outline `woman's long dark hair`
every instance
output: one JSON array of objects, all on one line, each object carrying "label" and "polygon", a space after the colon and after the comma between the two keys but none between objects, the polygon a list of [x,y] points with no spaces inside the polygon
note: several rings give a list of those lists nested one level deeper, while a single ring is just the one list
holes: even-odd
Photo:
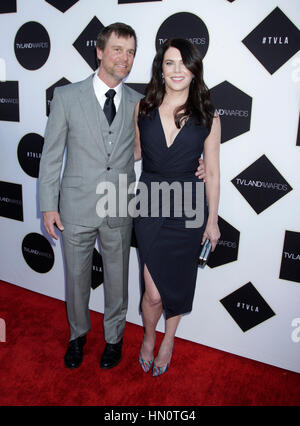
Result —
[{"label": "woman's long dark hair", "polygon": [[185,120],[193,114],[197,119],[199,124],[201,123],[210,131],[215,110],[210,101],[210,94],[208,89],[203,80],[203,66],[201,54],[197,48],[188,40],[177,38],[167,40],[159,49],[153,61],[152,70],[152,77],[146,89],[146,95],[140,102],[140,107],[139,111],[142,116],[149,115],[150,111],[162,104],[165,93],[165,85],[162,76],[162,66],[165,53],[169,47],[174,47],[180,51],[183,63],[185,66],[194,76],[189,88],[189,94],[186,103],[175,109],[174,116],[175,124],[179,129]]}]

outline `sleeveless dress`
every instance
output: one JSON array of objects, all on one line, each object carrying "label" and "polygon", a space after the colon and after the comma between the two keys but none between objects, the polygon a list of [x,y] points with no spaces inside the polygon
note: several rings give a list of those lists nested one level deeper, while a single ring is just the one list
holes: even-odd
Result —
[{"label": "sleeveless dress", "polygon": [[[143,188],[148,188],[147,210],[137,216],[134,220],[134,230],[140,259],[141,273],[142,295],[145,289],[143,274],[145,264],[160,294],[167,319],[173,316],[186,313],[192,310],[198,267],[198,258],[202,247],[201,243],[207,220],[208,212],[205,196],[201,198],[202,202],[199,207],[199,193],[196,185],[205,185],[195,175],[199,159],[203,151],[204,145],[208,132],[203,125],[199,125],[193,117],[189,118],[180,130],[171,146],[167,146],[166,140],[158,108],[154,108],[149,116],[143,117],[139,116],[138,123],[139,128],[142,154],[142,171],[137,190],[137,215],[141,209],[138,200]],[[192,210],[196,208],[202,219],[201,226],[192,228],[186,226],[187,221],[193,220],[191,213],[183,203],[188,187]],[[168,185],[181,188],[181,197],[176,197],[174,191],[160,193],[159,203],[153,203],[153,189],[156,185]],[[170,214],[166,214],[163,210],[166,203],[170,204]]]}]

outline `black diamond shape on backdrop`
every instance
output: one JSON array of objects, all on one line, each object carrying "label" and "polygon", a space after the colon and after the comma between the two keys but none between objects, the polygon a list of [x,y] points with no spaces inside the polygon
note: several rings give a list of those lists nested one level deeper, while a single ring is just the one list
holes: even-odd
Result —
[{"label": "black diamond shape on backdrop", "polygon": [[18,81],[7,81],[5,82],[0,82],[0,121],[8,121],[19,122],[19,98]]},{"label": "black diamond shape on backdrop", "polygon": [[266,68],[271,75],[275,72],[284,64],[299,50],[300,44],[300,34],[298,29],[277,6],[247,37],[242,40],[245,45],[262,65]]},{"label": "black diamond shape on backdrop", "polygon": [[58,81],[53,85],[46,90],[46,115],[48,116],[50,112],[50,106],[54,91],[56,87],[64,86],[64,85],[72,83],[64,77]]},{"label": "black diamond shape on backdrop", "polygon": [[102,257],[98,251],[94,248],[93,255],[92,275],[91,284],[92,289],[95,289],[102,284],[103,284],[103,276],[104,278],[103,271],[103,266]]},{"label": "black diamond shape on backdrop", "polygon": [[96,15],[90,22],[87,26],[82,32],[73,44],[73,45],[78,52],[94,71],[98,68],[97,58],[96,53],[96,43],[97,37],[104,27],[102,23],[98,19]]},{"label": "black diamond shape on backdrop", "polygon": [[227,81],[225,81],[210,89],[211,99],[214,106],[218,112],[219,116],[220,116],[222,128],[221,143],[223,143],[248,131],[249,131],[250,127],[251,118],[252,98],[248,95]]},{"label": "black diamond shape on backdrop", "polygon": [[251,165],[242,172],[231,181],[238,190],[248,202],[258,215],[259,214],[292,190],[292,188],[264,154]]},{"label": "black diamond shape on backdrop", "polygon": [[237,260],[238,255],[240,232],[235,228],[219,216],[218,219],[218,223],[221,235],[220,239],[217,246],[216,245],[215,251],[211,253],[208,261],[207,265],[212,268],[226,264]]},{"label": "black diamond shape on backdrop", "polygon": [[17,7],[16,0],[1,0],[0,9],[0,13],[13,13],[17,12]]},{"label": "black diamond shape on backdrop", "polygon": [[285,236],[282,256],[280,272],[279,278],[300,283],[300,232],[286,231]]},{"label": "black diamond shape on backdrop", "polygon": [[245,332],[270,318],[276,315],[267,303],[256,289],[251,282],[249,282],[229,295],[220,300],[221,303],[225,308],[241,329]]},{"label": "black diamond shape on backdrop", "polygon": [[57,9],[64,13],[66,11],[79,1],[80,0],[44,0],[48,3]]},{"label": "black diamond shape on backdrop", "polygon": [[143,95],[145,95],[147,84],[143,83],[124,83],[134,90],[138,92]]}]

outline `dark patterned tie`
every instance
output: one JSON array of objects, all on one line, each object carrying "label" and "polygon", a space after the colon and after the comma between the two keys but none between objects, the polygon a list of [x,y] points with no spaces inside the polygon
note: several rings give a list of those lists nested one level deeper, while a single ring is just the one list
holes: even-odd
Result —
[{"label": "dark patterned tie", "polygon": [[109,124],[110,126],[116,114],[116,110],[113,98],[115,97],[116,91],[113,89],[109,89],[105,94],[107,98],[105,102],[103,110],[105,114]]}]

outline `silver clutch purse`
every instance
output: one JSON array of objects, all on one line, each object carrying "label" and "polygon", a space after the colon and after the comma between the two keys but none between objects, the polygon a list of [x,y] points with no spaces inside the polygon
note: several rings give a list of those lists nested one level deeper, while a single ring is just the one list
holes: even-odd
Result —
[{"label": "silver clutch purse", "polygon": [[207,238],[204,243],[199,258],[199,263],[200,267],[204,268],[207,263],[209,256],[210,255],[212,246],[210,240]]}]

